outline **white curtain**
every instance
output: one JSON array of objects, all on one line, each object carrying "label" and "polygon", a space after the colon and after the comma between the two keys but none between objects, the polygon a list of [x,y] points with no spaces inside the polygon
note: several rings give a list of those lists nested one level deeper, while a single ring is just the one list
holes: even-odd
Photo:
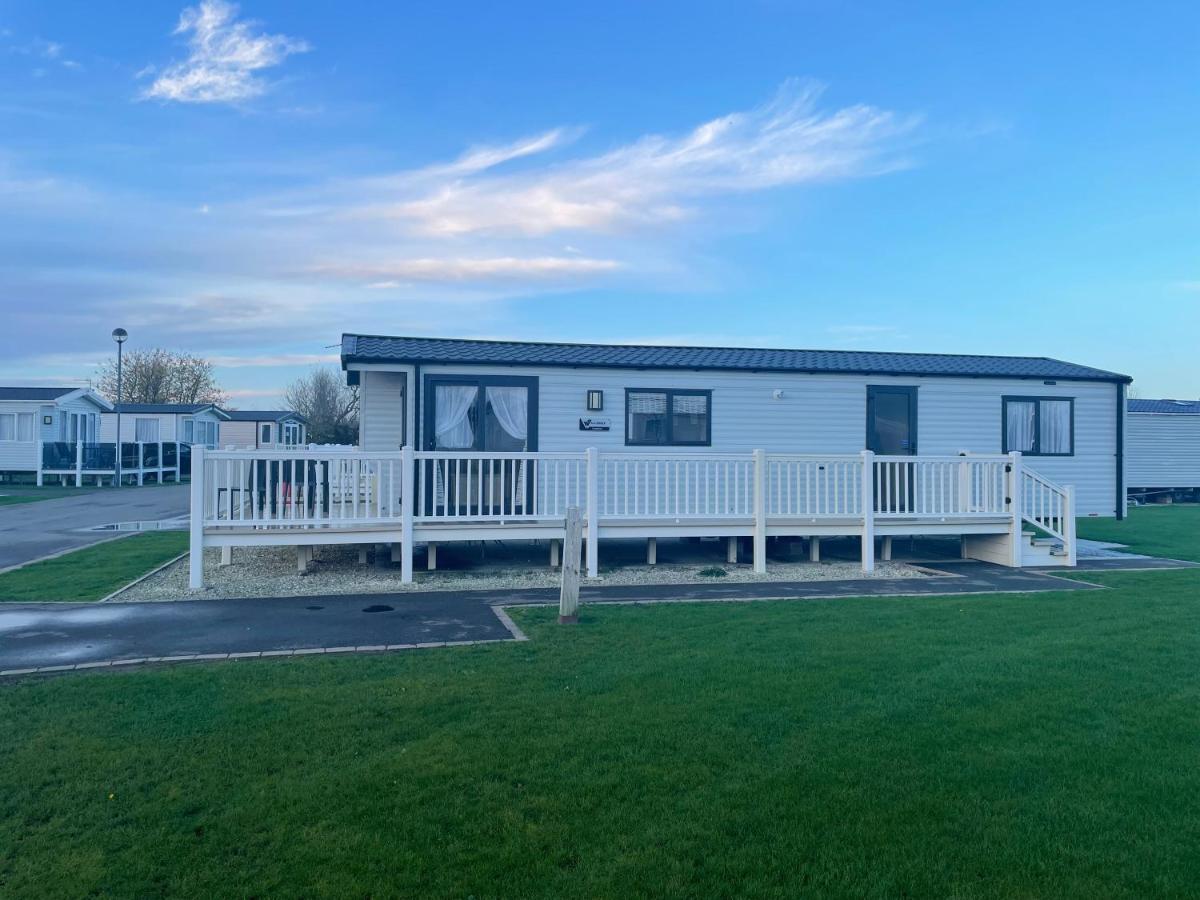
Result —
[{"label": "white curtain", "polygon": [[1071,452],[1070,415],[1070,402],[1065,400],[1042,400],[1040,404],[1040,441],[1039,452],[1065,454]]},{"label": "white curtain", "polygon": [[135,440],[141,442],[153,443],[158,441],[159,437],[159,423],[157,419],[141,418],[135,419]]},{"label": "white curtain", "polygon": [[527,440],[528,422],[528,393],[526,387],[488,387],[486,395],[495,416],[500,425],[510,436],[524,444]]},{"label": "white curtain", "polygon": [[1036,413],[1036,404],[1031,401],[1008,401],[1006,412],[1007,430],[1006,439],[1007,451],[1019,451],[1023,453],[1031,452],[1034,445],[1034,425]]},{"label": "white curtain", "polygon": [[477,385],[437,385],[435,405],[435,449],[470,449],[474,443],[474,431],[469,419],[469,412],[475,402],[478,392]]}]

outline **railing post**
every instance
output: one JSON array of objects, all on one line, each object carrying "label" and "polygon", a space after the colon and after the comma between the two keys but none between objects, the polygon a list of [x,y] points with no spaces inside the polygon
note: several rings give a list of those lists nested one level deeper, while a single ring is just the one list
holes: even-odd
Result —
[{"label": "railing post", "polygon": [[599,451],[595,447],[586,449],[586,470],[587,570],[588,578],[598,578],[599,493],[598,489],[599,469]]},{"label": "railing post", "polygon": [[559,624],[575,624],[578,620],[579,590],[579,568],[580,542],[582,527],[578,507],[572,506],[566,510],[560,595]]},{"label": "railing post", "polygon": [[870,450],[861,451],[862,461],[861,499],[863,524],[862,535],[861,563],[864,574],[873,572],[875,567],[875,526],[874,503],[874,452]]},{"label": "railing post", "polygon": [[1075,491],[1075,485],[1066,485],[1064,489],[1065,493],[1064,500],[1064,537],[1068,558],[1068,566],[1075,567],[1077,563],[1076,532]]},{"label": "railing post", "polygon": [[762,574],[766,572],[766,545],[767,529],[766,488],[767,474],[766,455],[764,450],[757,449],[753,451],[753,506],[754,522],[753,545],[753,569],[755,573]]},{"label": "railing post", "polygon": [[401,456],[402,469],[401,476],[401,561],[403,583],[413,583],[413,537],[415,458],[414,450],[410,444],[402,447]]},{"label": "railing post", "polygon": [[44,448],[43,441],[39,439],[37,443],[36,474],[36,486],[42,487],[44,480],[43,472],[44,464]]},{"label": "railing post", "polygon": [[158,441],[157,472],[157,482],[160,486],[163,482],[163,474],[164,470],[163,461],[163,445],[162,440]]},{"label": "railing post", "polygon": [[143,486],[144,470],[144,443],[138,440],[137,445],[137,460],[138,464],[137,477],[137,482],[138,486]]},{"label": "railing post", "polygon": [[972,484],[971,471],[971,464],[968,453],[964,451],[959,454],[962,459],[959,465],[959,501],[957,506],[959,514],[967,514],[971,512],[971,488]]},{"label": "railing post", "polygon": [[1010,513],[1012,517],[1011,563],[1013,567],[1018,568],[1022,567],[1023,519],[1023,490],[1022,457],[1019,451],[1010,452],[1008,495]]},{"label": "railing post", "polygon": [[77,440],[76,445],[76,457],[75,470],[76,482],[75,486],[78,488],[82,486],[83,462],[83,457],[82,450],[83,444],[81,440]]},{"label": "railing post", "polygon": [[193,590],[203,589],[204,535],[204,497],[205,465],[203,448],[197,447],[193,450],[190,492],[190,506],[189,587]]}]

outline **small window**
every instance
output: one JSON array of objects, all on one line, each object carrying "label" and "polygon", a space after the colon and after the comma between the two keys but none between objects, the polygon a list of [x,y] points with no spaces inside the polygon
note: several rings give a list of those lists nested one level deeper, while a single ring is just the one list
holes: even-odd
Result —
[{"label": "small window", "polygon": [[152,418],[137,418],[135,421],[135,440],[139,442],[153,443],[159,441],[159,420]]},{"label": "small window", "polygon": [[1074,420],[1074,398],[1003,397],[1003,448],[1005,453],[1016,451],[1033,456],[1069,456],[1074,454],[1073,438]]},{"label": "small window", "polygon": [[626,444],[632,446],[707,446],[711,444],[710,420],[711,392],[700,390],[664,390],[626,389]]},{"label": "small window", "polygon": [[265,445],[271,442],[271,424],[263,424],[261,427],[261,434],[260,443]]},{"label": "small window", "polygon": [[0,441],[12,441],[16,439],[16,415],[10,413],[0,414]]},{"label": "small window", "polygon": [[22,413],[17,415],[17,425],[16,429],[18,441],[31,442],[34,440],[34,434],[35,418],[33,413]]}]

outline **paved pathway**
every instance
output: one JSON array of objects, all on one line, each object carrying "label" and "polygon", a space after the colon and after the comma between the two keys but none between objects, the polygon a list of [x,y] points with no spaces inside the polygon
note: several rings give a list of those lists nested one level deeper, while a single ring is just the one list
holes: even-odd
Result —
[{"label": "paved pathway", "polygon": [[99,525],[131,521],[161,520],[186,515],[189,504],[188,484],[159,486],[110,488],[93,490],[82,489],[79,496],[0,506],[0,570],[64,551],[89,545],[113,537],[112,532],[92,532],[84,530]]},{"label": "paved pathway", "polygon": [[[518,591],[421,592],[324,597],[111,604],[0,604],[0,676],[42,667],[52,671],[154,661],[367,650],[403,649],[467,642],[507,640],[521,637],[500,607],[558,602],[553,588]],[[779,598],[815,599],[857,596],[954,595],[1005,592],[1091,591],[1103,588],[1059,577],[1054,571],[1015,570],[979,562],[955,561],[937,564],[945,576],[922,579],[859,579],[819,582],[584,587],[581,592],[583,603],[692,602],[737,601]],[[1087,569],[1192,567],[1196,564],[1167,560],[1105,560],[1086,562]]]}]

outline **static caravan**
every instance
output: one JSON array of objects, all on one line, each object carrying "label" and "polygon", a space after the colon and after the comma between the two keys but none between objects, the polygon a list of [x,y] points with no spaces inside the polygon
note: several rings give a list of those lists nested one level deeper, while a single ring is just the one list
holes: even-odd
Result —
[{"label": "static caravan", "polygon": [[1131,399],[1128,404],[1127,431],[1127,478],[1130,495],[1147,501],[1200,500],[1200,401]]},{"label": "static caravan", "polygon": [[[0,474],[10,478],[15,475],[35,475],[40,471],[67,467],[74,473],[76,462],[75,446],[79,444],[90,445],[96,443],[101,419],[112,407],[104,398],[87,388],[75,387],[0,387]],[[56,454],[63,458],[56,464]]]},{"label": "static caravan", "polygon": [[307,436],[307,421],[304,416],[289,410],[226,410],[229,419],[222,431],[220,446],[227,448],[244,449],[279,449],[305,445]]},{"label": "static caravan", "polygon": [[348,382],[360,390],[360,445],[352,452],[217,451],[203,454],[198,482],[195,473],[190,584],[201,586],[203,548],[273,544],[294,545],[302,568],[313,545],[390,543],[405,580],[412,580],[413,547],[427,545],[427,565],[434,566],[439,542],[546,539],[553,562],[572,515],[579,515],[588,575],[597,576],[602,542],[622,538],[646,539],[648,562],[659,538],[721,538],[732,560],[747,546],[756,571],[766,571],[768,540],[803,540],[816,560],[823,538],[847,538],[859,546],[864,571],[872,571],[877,553],[888,559],[894,536],[957,537],[965,556],[1013,567],[1075,565],[1075,516],[1124,516],[1123,452],[1127,375],[1048,358],[730,348],[536,343],[358,335],[343,335],[342,361]]},{"label": "static caravan", "polygon": [[120,442],[125,443],[156,444],[160,442],[177,442],[214,448],[219,445],[222,423],[228,420],[227,414],[214,404],[169,404],[124,403],[114,406],[113,411],[104,415],[101,427],[101,440],[114,444],[117,440],[117,423],[120,418]]}]

